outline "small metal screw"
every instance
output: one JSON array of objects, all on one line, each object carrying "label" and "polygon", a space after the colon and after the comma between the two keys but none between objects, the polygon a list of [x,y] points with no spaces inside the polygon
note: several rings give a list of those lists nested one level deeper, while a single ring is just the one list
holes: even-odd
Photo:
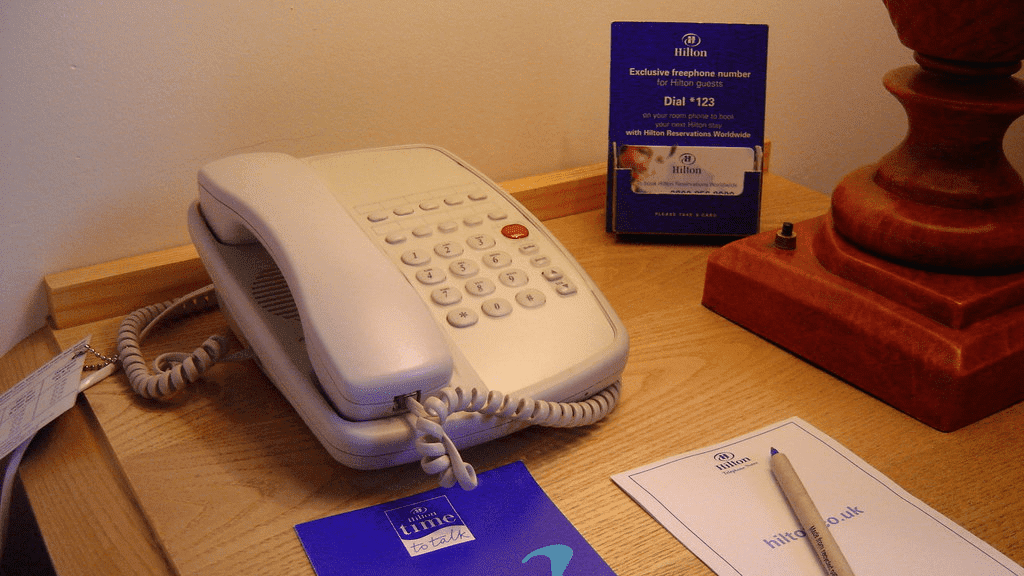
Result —
[{"label": "small metal screw", "polygon": [[776,235],[774,242],[774,246],[779,249],[786,250],[795,250],[797,238],[794,232],[794,225],[790,222],[784,222],[780,231]]}]

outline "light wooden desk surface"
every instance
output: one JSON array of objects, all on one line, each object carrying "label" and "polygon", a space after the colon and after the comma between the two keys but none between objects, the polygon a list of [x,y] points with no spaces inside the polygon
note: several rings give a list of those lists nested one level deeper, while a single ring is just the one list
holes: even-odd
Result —
[{"label": "light wooden desk surface", "polygon": [[[631,348],[621,404],[605,421],[583,429],[530,429],[464,452],[480,471],[521,459],[555,503],[619,575],[706,575],[712,572],[611,482],[611,475],[676,454],[715,443],[792,416],[802,417],[874,465],[900,485],[1019,563],[1024,563],[1024,406],[1019,405],[951,434],[934,431],[700,306],[706,260],[713,247],[689,242],[644,243],[619,240],[604,232],[601,166],[507,184],[549,227],[591,274],[629,329]],[[135,573],[209,575],[313,573],[293,529],[295,524],[424,491],[436,485],[414,465],[372,472],[351,471],[333,461],[259,371],[250,363],[217,366],[203,383],[170,405],[135,399],[120,373],[96,385],[74,408],[38,436],[20,474],[55,564],[61,574]],[[164,268],[183,285],[194,281],[194,253],[185,249],[48,279],[55,300],[72,299],[79,287],[92,292],[80,297],[113,309],[136,298],[163,299],[161,280],[144,272]],[[111,351],[119,315],[78,318],[73,312],[86,307],[54,303],[56,329],[41,329],[0,360],[5,388],[87,332],[98,348]],[[819,215],[827,209],[827,197],[768,173],[764,193],[762,230]],[[146,342],[147,353],[193,348],[210,332],[225,328],[218,312],[165,328]]]}]

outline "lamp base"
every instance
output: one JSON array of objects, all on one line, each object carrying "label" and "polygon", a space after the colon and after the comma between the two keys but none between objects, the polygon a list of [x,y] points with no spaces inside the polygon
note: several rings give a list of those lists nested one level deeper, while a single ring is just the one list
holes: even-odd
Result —
[{"label": "lamp base", "polygon": [[715,312],[786,349],[932,427],[942,431],[953,431],[1024,400],[1024,272],[993,277],[935,273],[904,267],[861,251],[836,234],[829,214],[794,225],[797,249],[789,250],[777,248],[774,231],[738,240],[719,249],[709,257],[702,303]]}]

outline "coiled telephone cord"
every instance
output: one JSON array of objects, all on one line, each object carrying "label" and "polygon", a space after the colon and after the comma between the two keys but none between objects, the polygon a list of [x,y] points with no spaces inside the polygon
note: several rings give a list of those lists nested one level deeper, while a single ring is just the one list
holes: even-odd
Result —
[{"label": "coiled telephone cord", "polygon": [[228,340],[222,335],[212,335],[191,353],[169,353],[158,356],[153,363],[155,374],[150,371],[141,353],[140,344],[149,331],[165,319],[180,317],[214,309],[218,305],[212,284],[177,299],[144,307],[128,315],[119,327],[117,349],[122,368],[135,392],[147,399],[168,400],[188,385],[198,380],[204,373],[221,359],[228,347]]},{"label": "coiled telephone cord", "polygon": [[431,396],[422,403],[411,397],[405,402],[415,421],[416,448],[421,456],[421,466],[428,475],[440,474],[439,484],[449,488],[457,482],[464,490],[471,490],[478,484],[473,466],[463,461],[455,444],[444,430],[444,425],[449,415],[463,411],[479,413],[541,426],[554,427],[576,427],[589,425],[601,419],[614,409],[621,394],[621,383],[617,381],[588,399],[577,402],[551,402],[524,398],[517,400],[496,391],[483,392],[474,387],[468,390],[456,386],[442,389],[438,396]]}]

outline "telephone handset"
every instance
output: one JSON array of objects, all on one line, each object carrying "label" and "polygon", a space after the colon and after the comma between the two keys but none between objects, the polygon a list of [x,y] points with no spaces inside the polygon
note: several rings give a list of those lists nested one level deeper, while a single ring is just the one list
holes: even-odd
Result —
[{"label": "telephone handset", "polygon": [[472,446],[533,424],[561,426],[585,425],[613,409],[628,351],[627,330],[579,265],[535,217],[493,183],[442,148],[407,146],[331,154],[301,159],[274,153],[243,154],[212,162],[199,171],[199,199],[189,210],[189,230],[231,327],[255,353],[261,367],[336,460],[354,468],[378,468],[420,460],[427,472],[443,472],[442,483],[473,484],[473,470],[460,461],[456,447]]},{"label": "telephone handset", "polygon": [[380,251],[348,215],[316,172],[307,164],[282,154],[250,154],[210,163],[200,171],[200,208],[215,237],[224,245],[251,244],[258,241],[281,272],[299,314],[307,350],[323,391],[341,414],[356,421],[392,415],[395,398],[418,391],[430,393],[449,383],[453,362],[440,330],[427,313],[423,302],[391,262],[380,257]]}]

